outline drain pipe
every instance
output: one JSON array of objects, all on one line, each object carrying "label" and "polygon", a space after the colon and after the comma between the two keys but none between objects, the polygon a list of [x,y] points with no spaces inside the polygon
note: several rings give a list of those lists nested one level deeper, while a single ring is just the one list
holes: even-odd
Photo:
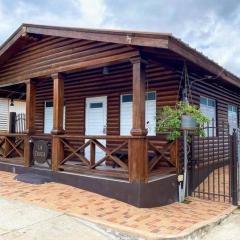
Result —
[{"label": "drain pipe", "polygon": [[187,180],[188,176],[187,174],[188,168],[188,148],[187,144],[188,130],[184,130],[184,169],[183,186],[183,200],[185,199],[186,195],[187,193],[188,195],[188,189],[187,185],[188,179]]},{"label": "drain pipe", "polygon": [[183,174],[182,174],[178,176],[179,188],[179,202],[183,202],[188,193],[188,184],[187,186],[188,178],[188,146],[187,144],[188,130],[184,129],[186,130],[183,130],[184,144],[184,149],[183,147],[184,153],[184,161]]}]

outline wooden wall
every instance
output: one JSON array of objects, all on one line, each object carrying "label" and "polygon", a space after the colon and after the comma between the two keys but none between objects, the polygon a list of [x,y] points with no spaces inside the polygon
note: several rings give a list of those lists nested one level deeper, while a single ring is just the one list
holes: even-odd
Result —
[{"label": "wooden wall", "polygon": [[[64,80],[65,88],[66,121],[66,133],[84,135],[85,119],[85,99],[88,97],[101,96],[105,95],[108,97],[107,132],[108,135],[119,135],[120,131],[120,95],[124,93],[131,93],[132,89],[132,67],[130,63],[126,63],[109,66],[109,75],[103,75],[102,68],[87,70],[66,75]],[[156,91],[157,95],[157,106],[159,107],[165,105],[174,105],[177,99],[179,76],[173,71],[152,63],[147,68],[148,89]],[[52,89],[53,87],[51,78],[38,82],[37,87],[37,100],[36,129],[38,133],[43,133],[44,108],[44,102],[47,100],[52,100]]]},{"label": "wooden wall", "polygon": [[25,80],[27,76],[43,76],[45,74],[55,70],[53,69],[60,69],[67,66],[99,59],[103,59],[107,57],[119,56],[121,54],[136,52],[136,50],[126,45],[83,40],[67,38],[51,37],[42,37],[42,39],[28,44],[21,49],[4,64],[5,65],[0,66],[0,85],[2,81],[4,83],[16,81]]},{"label": "wooden wall", "polygon": [[228,104],[231,104],[238,107],[238,111],[240,111],[240,94],[239,89],[233,87],[229,85],[229,86],[223,83],[219,80],[206,80],[201,82],[197,82],[192,85],[192,102],[197,105],[199,105],[200,96],[204,96],[216,100],[217,107],[216,105],[217,111],[216,110],[217,121],[218,125],[222,125],[222,122],[228,123]]}]

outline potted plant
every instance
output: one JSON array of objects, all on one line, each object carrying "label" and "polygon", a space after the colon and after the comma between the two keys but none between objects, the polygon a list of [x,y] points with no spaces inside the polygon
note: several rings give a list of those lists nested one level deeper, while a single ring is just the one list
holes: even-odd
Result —
[{"label": "potted plant", "polygon": [[181,130],[192,130],[193,134],[196,135],[201,136],[205,136],[205,132],[204,131],[201,127],[205,124],[210,122],[210,120],[203,114],[202,113],[197,106],[188,104],[188,103],[179,101],[175,107],[168,106],[162,107],[164,108],[159,109],[157,116],[156,127],[157,132],[163,132],[168,133],[168,137],[167,137],[169,141],[173,141],[180,137],[181,135]]}]

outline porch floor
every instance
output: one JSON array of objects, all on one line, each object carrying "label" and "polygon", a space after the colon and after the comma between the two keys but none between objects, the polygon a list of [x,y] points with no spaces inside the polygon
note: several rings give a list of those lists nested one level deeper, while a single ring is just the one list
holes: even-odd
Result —
[{"label": "porch floor", "polygon": [[231,212],[233,209],[229,204],[191,198],[189,204],[174,203],[169,205],[160,207],[140,209],[122,202],[93,193],[66,185],[57,183],[48,183],[40,185],[34,185],[21,182],[14,180],[15,174],[6,172],[0,172],[0,197],[17,200],[34,204],[46,208],[52,209],[80,217],[87,220],[113,228],[119,231],[125,231],[131,234],[135,234],[143,236],[149,239],[171,236],[178,236],[191,229],[202,224]]}]

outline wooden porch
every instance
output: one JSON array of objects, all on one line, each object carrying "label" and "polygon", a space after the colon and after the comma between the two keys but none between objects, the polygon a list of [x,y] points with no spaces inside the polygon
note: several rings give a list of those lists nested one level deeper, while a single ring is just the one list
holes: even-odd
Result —
[{"label": "wooden porch", "polygon": [[[151,79],[148,83],[150,90],[156,90],[157,94],[156,105],[165,105],[165,100],[159,99],[158,95],[158,91],[165,89],[161,86],[155,85],[158,78],[162,71],[168,71],[155,64],[153,67],[140,57],[132,59],[128,59],[128,63],[108,65],[113,73],[113,78],[102,76],[101,71],[98,67],[87,70],[76,70],[69,74],[60,73],[52,74],[50,78],[46,78],[32,79],[27,81],[25,89],[26,101],[26,128],[23,134],[8,133],[4,132],[0,133],[0,144],[1,154],[0,161],[7,163],[20,164],[26,167],[41,167],[50,169],[53,171],[59,171],[72,172],[82,174],[89,174],[97,176],[104,176],[127,180],[131,182],[146,182],[155,177],[164,174],[168,174],[177,173],[179,166],[179,142],[169,143],[166,139],[166,135],[162,134],[156,134],[156,136],[147,136],[147,131],[145,127],[145,112],[146,76]],[[115,84],[115,74],[119,78],[128,74],[128,78],[121,83],[128,85],[124,90],[118,84],[112,91],[115,99],[120,97],[121,92],[131,92],[133,96],[132,111],[133,120],[132,129],[128,136],[121,136],[119,127],[120,111],[114,110],[114,117],[109,109],[107,119],[107,131],[106,135],[84,135],[84,110],[77,110],[85,105],[86,97],[84,96],[78,104],[74,103],[76,97],[72,97],[73,91],[76,96],[83,85],[94,87],[90,78],[96,78],[96,71],[100,72],[99,82],[108,81],[108,85]],[[43,164],[38,164],[34,163],[33,150],[34,143],[40,140],[47,142],[48,146],[48,162]],[[43,106],[45,100],[53,100],[53,128],[50,134],[43,134],[44,109]],[[77,82],[78,78],[72,80],[72,75],[77,76],[82,74],[86,79],[86,83]],[[101,159],[97,159],[96,149],[101,149],[104,155]],[[64,129],[64,109],[65,99],[67,99],[66,106],[66,129]],[[104,94],[104,90],[100,93],[94,89],[90,96]],[[111,109],[118,109],[119,105],[111,105]],[[101,140],[106,140],[106,145],[101,144]],[[109,129],[116,125],[114,132]],[[90,152],[86,157],[86,148]],[[111,95],[107,95],[109,98],[111,103]],[[120,74],[118,69],[122,70]],[[146,64],[148,68],[146,72]],[[74,91],[72,87],[75,86]]]}]

